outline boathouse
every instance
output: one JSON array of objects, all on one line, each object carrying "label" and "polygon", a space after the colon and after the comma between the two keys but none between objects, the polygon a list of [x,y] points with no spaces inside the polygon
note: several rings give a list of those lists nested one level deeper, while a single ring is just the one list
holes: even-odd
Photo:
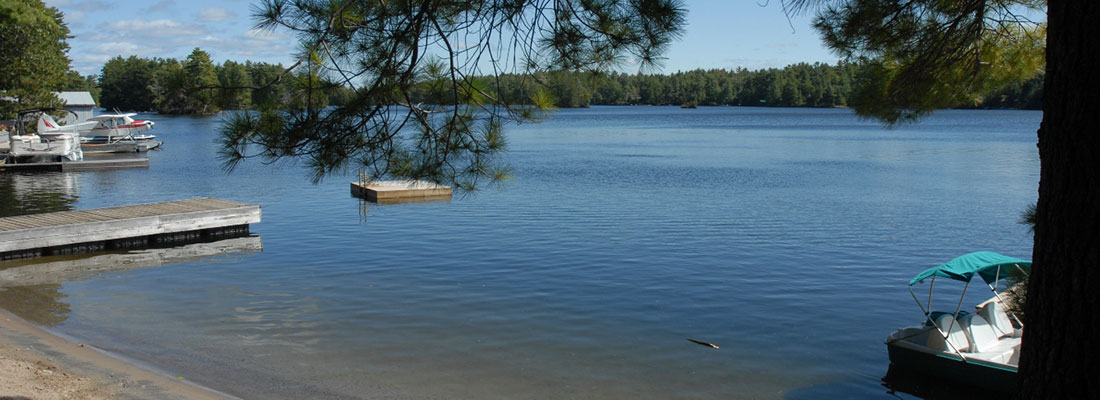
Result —
[{"label": "boathouse", "polygon": [[66,124],[71,124],[87,120],[93,116],[93,111],[96,106],[94,99],[89,92],[82,92],[69,91],[65,92],[56,92],[57,97],[62,100],[65,104],[64,108],[76,114],[75,121],[72,114],[66,114],[59,122]]}]

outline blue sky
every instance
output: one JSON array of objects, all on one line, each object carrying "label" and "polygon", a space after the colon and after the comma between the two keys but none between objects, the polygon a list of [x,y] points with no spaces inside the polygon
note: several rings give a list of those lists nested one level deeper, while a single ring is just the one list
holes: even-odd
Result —
[{"label": "blue sky", "polygon": [[[254,30],[250,7],[255,2],[247,0],[161,0],[157,1],[45,0],[46,4],[62,10],[72,33],[70,56],[73,68],[85,75],[98,73],[105,61],[118,55],[143,57],[184,58],[197,46],[208,52],[217,63],[227,60],[243,61],[247,60],[289,64],[295,48],[294,39],[285,33]],[[811,15],[798,16],[788,21],[778,0],[687,0],[688,22],[684,36],[669,48],[661,72],[667,73],[698,68],[731,68],[742,67],[753,69],[782,66],[798,62],[834,62],[838,59],[825,48],[811,26]]]}]

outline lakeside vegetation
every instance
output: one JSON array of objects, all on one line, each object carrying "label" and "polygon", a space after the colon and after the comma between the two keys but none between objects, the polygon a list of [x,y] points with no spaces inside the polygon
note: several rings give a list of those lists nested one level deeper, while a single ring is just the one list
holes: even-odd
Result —
[{"label": "lakeside vegetation", "polygon": [[[799,63],[782,68],[751,70],[699,69],[668,74],[631,74],[615,72],[605,74],[565,71],[542,72],[531,75],[506,74],[496,77],[471,77],[471,85],[510,104],[528,104],[538,93],[545,93],[556,107],[569,108],[596,105],[662,105],[824,107],[848,107],[863,70],[859,64],[841,62],[835,65]],[[314,105],[341,105],[354,96],[353,89],[310,76],[305,70],[294,70],[279,79],[285,69],[282,65],[248,61],[214,64],[206,52],[197,48],[184,60],[119,56],[107,61],[98,77],[72,78],[72,85],[97,94],[101,107],[124,110],[153,110],[167,114],[213,114],[222,110],[262,108],[277,104],[305,105],[301,102],[309,86],[328,86],[323,97],[311,99]],[[959,107],[1037,109],[1041,104],[1042,80],[1038,77],[1024,82],[1014,82],[972,104],[960,104]],[[424,81],[414,90],[412,98],[415,103],[438,104],[444,101],[431,88],[433,82]]]},{"label": "lakeside vegetation", "polygon": [[63,19],[63,14],[55,8],[47,7],[38,0],[24,1],[0,0],[0,68],[0,100],[0,120],[14,116],[16,110],[30,106],[59,106],[62,102],[52,93],[67,86],[70,61],[66,54],[69,48],[65,40],[71,34]]},{"label": "lakeside vegetation", "polygon": [[[223,110],[261,108],[276,104],[289,104],[293,107],[305,106],[305,89],[311,85],[318,86],[326,84],[315,77],[310,78],[305,71],[294,71],[284,75],[285,68],[279,64],[226,61],[219,65],[212,62],[209,54],[196,47],[189,56],[182,60],[158,58],[116,57],[106,62],[98,77],[99,105],[111,109],[147,111],[152,109],[165,114],[215,114]],[[323,107],[333,102],[340,103],[351,89],[333,87],[328,96],[310,99],[310,104]]]},{"label": "lakeside vegetation", "polygon": [[[557,107],[584,107],[590,105],[663,105],[817,107],[848,107],[866,70],[859,64],[841,62],[835,65],[820,63],[799,63],[780,68],[753,70],[741,68],[732,70],[718,69],[701,69],[657,75],[614,73],[599,75],[581,72],[558,71],[534,74],[533,78],[514,75],[504,75],[499,78],[499,90],[505,102],[523,104],[528,96],[540,87],[547,89]],[[1038,76],[1028,81],[1008,83],[1005,87],[971,103],[955,105],[964,108],[1004,108],[1037,109],[1041,106],[1042,79]]]}]

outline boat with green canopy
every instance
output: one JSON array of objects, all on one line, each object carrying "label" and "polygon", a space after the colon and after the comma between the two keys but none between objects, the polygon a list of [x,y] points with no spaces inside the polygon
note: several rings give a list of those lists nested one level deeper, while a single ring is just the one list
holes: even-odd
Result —
[{"label": "boat with green canopy", "polygon": [[[909,281],[909,291],[925,316],[924,324],[899,329],[886,338],[890,362],[896,366],[963,384],[976,386],[1001,392],[1015,392],[1015,387],[1023,324],[1007,310],[1006,300],[997,288],[1002,281],[1016,281],[1030,273],[1031,262],[986,251],[966,254],[941,265],[925,270]],[[937,280],[943,278],[966,283],[953,312],[932,311],[933,290]],[[993,291],[993,297],[977,306],[973,313],[961,309],[971,282],[976,275]],[[914,289],[927,281],[928,290],[927,300],[923,304]]]}]

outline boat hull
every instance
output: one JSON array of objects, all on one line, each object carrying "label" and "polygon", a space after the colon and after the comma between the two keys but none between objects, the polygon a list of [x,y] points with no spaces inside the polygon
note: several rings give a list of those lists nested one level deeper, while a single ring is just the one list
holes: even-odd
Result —
[{"label": "boat hull", "polygon": [[110,143],[104,143],[100,144],[88,143],[82,144],[82,149],[85,154],[120,153],[145,152],[159,148],[163,142],[147,140],[142,141],[117,141]]},{"label": "boat hull", "polygon": [[900,345],[901,341],[887,342],[889,358],[891,363],[904,369],[940,378],[960,384],[974,386],[996,392],[1007,393],[1012,393],[1016,392],[1017,370],[989,363],[973,358],[963,360],[958,355],[946,353],[931,353]]}]

